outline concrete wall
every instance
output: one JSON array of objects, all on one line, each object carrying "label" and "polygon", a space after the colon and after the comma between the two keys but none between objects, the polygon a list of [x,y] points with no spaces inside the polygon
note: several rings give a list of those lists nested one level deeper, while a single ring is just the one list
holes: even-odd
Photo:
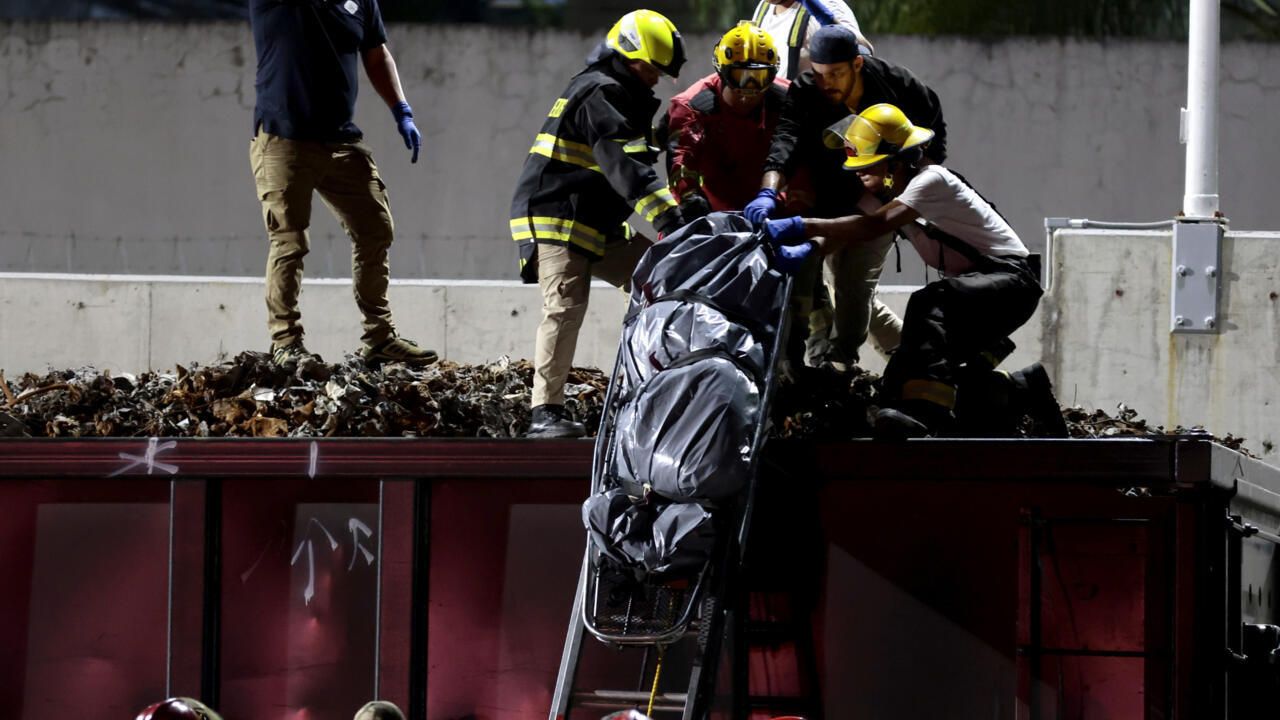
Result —
[{"label": "concrete wall", "polygon": [[[0,23],[0,271],[257,276],[265,263],[265,244],[247,159],[254,90],[254,48],[245,24]],[[1174,43],[1019,40],[985,43],[967,40],[887,37],[875,39],[883,57],[908,65],[940,93],[948,117],[952,163],[994,200],[1033,247],[1040,242],[1042,218],[1051,214],[1145,221],[1172,216],[1181,204],[1182,149],[1178,142],[1178,111],[1185,93],[1185,47]],[[366,85],[357,114],[391,189],[399,236],[393,252],[393,273],[404,278],[510,278],[515,263],[505,221],[514,179],[544,113],[596,38],[588,35],[479,27],[393,26],[389,32],[405,86],[427,138],[424,158],[412,166],[384,107]],[[1235,44],[1223,48],[1222,123],[1223,208],[1238,229],[1280,227],[1280,206],[1270,200],[1267,174],[1280,163],[1280,146],[1265,135],[1263,119],[1280,116],[1280,45]],[[346,277],[350,250],[336,223],[318,205],[309,277]],[[686,83],[708,70],[709,37],[693,37]],[[908,250],[905,275],[888,277],[891,283],[919,283],[924,275]],[[663,83],[664,97],[679,88]]]},{"label": "concrete wall", "polygon": [[[0,368],[11,378],[20,373],[89,366],[121,372],[172,369],[175,364],[216,363],[245,350],[268,350],[262,280],[248,278],[58,275],[0,273]],[[503,357],[532,358],[534,333],[541,311],[541,297],[536,287],[508,281],[395,280],[389,295],[400,332],[458,363],[486,363]],[[332,362],[359,348],[359,316],[352,299],[349,279],[307,279],[301,301],[308,347]],[[575,358],[577,366],[612,368],[627,296],[599,281],[593,285],[591,300]],[[1020,348],[1010,362],[1025,364],[1039,357],[1040,326],[1033,322],[1014,336]],[[899,314],[903,313],[911,287],[881,287],[881,298]],[[881,372],[884,361],[869,345],[863,349],[864,368]]]},{"label": "concrete wall", "polygon": [[[175,364],[216,363],[245,350],[268,351],[262,280],[246,278],[32,275],[0,274],[0,367],[11,377],[22,372],[89,365],[119,371],[171,370]],[[542,302],[536,287],[503,281],[395,280],[389,294],[400,334],[438,351],[446,359],[466,363],[486,363],[504,356],[530,358]],[[308,347],[333,363],[360,348],[360,317],[354,303],[349,279],[305,280],[301,303]],[[585,366],[612,367],[627,297],[604,283],[596,283],[578,347],[577,364]]]},{"label": "concrete wall", "polygon": [[1223,291],[1219,319],[1221,332],[1211,335],[1169,334],[1172,243],[1170,232],[1057,231],[1053,245],[1054,283],[1041,306],[1039,318],[1045,363],[1052,369],[1061,401],[1113,411],[1123,401],[1151,422],[1169,427],[1202,425],[1216,435],[1234,434],[1248,439],[1247,447],[1274,463],[1280,456],[1280,307],[1280,233],[1230,232],[1223,243]]},{"label": "concrete wall", "polygon": [[[1202,425],[1215,434],[1244,436],[1251,450],[1274,462],[1280,451],[1280,233],[1230,232],[1224,241],[1221,332],[1210,336],[1169,334],[1170,232],[1058,231],[1051,249],[1052,283],[1036,316],[1014,336],[1019,351],[1005,364],[1013,369],[1040,359],[1050,368],[1061,402],[1113,412],[1122,401],[1149,421],[1166,427]],[[245,349],[266,349],[261,280],[244,278],[181,278],[0,274],[0,368],[9,373],[89,365],[120,371],[169,370],[175,363],[214,362]],[[482,363],[504,356],[530,358],[541,300],[535,288],[505,281],[396,280],[390,296],[401,331],[458,362]],[[301,297],[310,347],[333,361],[358,347],[359,323],[347,280],[309,280]],[[625,296],[597,282],[576,358],[578,365],[612,368]],[[902,314],[911,287],[881,286],[882,299]],[[864,366],[879,373],[883,360],[864,347]]]}]

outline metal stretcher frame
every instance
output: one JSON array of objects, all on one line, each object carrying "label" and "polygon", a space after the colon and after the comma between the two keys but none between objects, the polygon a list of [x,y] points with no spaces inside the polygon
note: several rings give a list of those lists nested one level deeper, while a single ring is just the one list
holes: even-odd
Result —
[{"label": "metal stretcher frame", "polygon": [[[756,480],[759,458],[770,429],[769,411],[777,382],[776,363],[786,335],[793,278],[785,275],[780,291],[781,299],[763,375],[764,385],[751,444],[747,485],[740,500],[723,509],[733,514],[732,537],[717,539],[711,558],[705,563],[686,592],[679,615],[662,631],[645,633],[608,632],[597,621],[601,588],[597,571],[599,554],[588,541],[549,715],[552,720],[565,718],[574,702],[574,684],[584,630],[600,641],[622,647],[645,647],[660,649],[685,636],[699,608],[712,616],[698,618],[708,626],[701,632],[707,637],[685,693],[668,696],[668,701],[683,704],[683,717],[688,720],[706,715],[709,695],[716,680],[721,640],[727,626],[725,615],[732,610],[726,602],[735,589],[735,576],[743,555],[756,493]],[[619,338],[619,346],[604,403],[604,410],[593,452],[591,497],[605,489],[605,474],[614,437],[618,382],[623,371],[625,327]],[[759,232],[752,238],[769,253],[772,248]],[[713,593],[704,607],[703,598],[707,592]]]}]

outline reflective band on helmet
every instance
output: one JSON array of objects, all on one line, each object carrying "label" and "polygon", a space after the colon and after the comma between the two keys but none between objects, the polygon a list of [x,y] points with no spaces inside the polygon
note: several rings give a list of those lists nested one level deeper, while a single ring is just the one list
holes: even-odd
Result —
[{"label": "reflective band on helmet", "polygon": [[634,206],[637,214],[647,221],[651,222],[663,212],[678,205],[668,187],[664,186],[654,192],[636,201]]},{"label": "reflective band on helmet", "polygon": [[513,240],[517,241],[530,239],[539,240],[550,240],[574,244],[598,256],[603,255],[605,247],[604,236],[595,229],[573,220],[551,217],[535,216],[510,219],[510,228]]},{"label": "reflective band on helmet", "polygon": [[547,133],[541,133],[536,136],[535,141],[530,150],[530,154],[536,154],[589,169],[601,173],[600,167],[595,163],[594,154],[590,146],[580,143],[564,140]]}]

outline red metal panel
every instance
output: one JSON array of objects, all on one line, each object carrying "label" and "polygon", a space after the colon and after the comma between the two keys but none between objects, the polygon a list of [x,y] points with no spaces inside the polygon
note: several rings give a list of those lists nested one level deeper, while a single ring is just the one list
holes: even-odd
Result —
[{"label": "red metal panel", "polygon": [[538,478],[588,477],[592,444],[589,440],[483,440],[361,439],[351,438],[308,440],[278,439],[184,439],[3,440],[4,462],[0,462],[0,477],[145,477],[174,475],[178,477],[244,477],[260,479],[279,477],[367,477]]},{"label": "red metal panel", "polygon": [[171,483],[173,508],[173,580],[172,653],[169,696],[201,697],[201,661],[204,648],[202,634],[204,587],[205,515],[206,481],[180,481]]},{"label": "red metal panel", "polygon": [[534,482],[521,479],[485,483],[437,482],[432,485],[428,716],[434,718],[460,718],[470,715],[487,720],[522,720],[543,716],[548,708],[580,565],[585,535],[578,517],[587,486],[586,479]]},{"label": "red metal panel", "polygon": [[[345,521],[354,516],[376,533],[377,477],[424,478],[431,491],[430,606],[412,609],[409,598],[413,519],[411,482],[390,482],[384,513],[382,695],[406,705],[408,676],[408,633],[412,612],[428,613],[428,707],[432,718],[521,718],[541,716],[549,700],[584,539],[578,514],[590,461],[590,442],[431,441],[393,440],[296,441],[8,441],[0,472],[0,569],[13,587],[0,594],[0,646],[18,650],[0,654],[0,707],[21,707],[30,688],[70,687],[80,694],[101,692],[110,706],[76,707],[86,720],[122,717],[159,696],[163,685],[164,565],[169,471],[177,478],[174,691],[192,692],[198,679],[202,477],[228,478],[224,505],[222,709],[228,717],[343,720],[373,692],[373,589]],[[1194,535],[1210,531],[1189,508],[1170,522],[1175,497],[1126,498],[1114,489],[1126,485],[1197,487],[1208,480],[1176,464],[1174,443],[1141,441],[850,443],[837,446],[781,445],[770,454],[793,475],[774,484],[784,497],[806,482],[789,515],[762,511],[752,542],[782,588],[821,578],[821,587],[804,588],[818,611],[813,621],[829,717],[1016,717],[1018,620],[1026,612],[1026,548],[1019,550],[1019,509],[1032,506],[1053,517],[1129,516],[1152,521],[1143,532],[1085,533],[1054,531],[1057,571],[1047,564],[1045,642],[1161,652],[1176,644],[1176,675],[1170,659],[1096,658],[1046,661],[1044,697],[1083,717],[1167,716],[1170,688],[1189,687],[1199,676],[1195,604],[1203,576],[1172,570],[1202,561]],[[130,571],[105,578],[102,563],[80,562],[69,577],[94,579],[93,592],[67,592],[67,580],[44,570],[63,550],[43,538],[65,537],[66,514],[40,525],[41,503],[123,503],[143,504],[128,532],[95,544],[94,552],[142,558]],[[752,657],[755,691],[790,693],[798,683],[795,653],[787,646]],[[88,662],[96,626],[142,628],[109,647],[105,663]],[[583,672],[596,679],[613,672],[618,655],[589,640]],[[312,601],[301,598],[310,575],[299,549],[310,537],[318,567]],[[309,521],[314,514],[340,546],[335,551]],[[14,479],[35,473],[58,476],[53,484]],[[54,664],[30,663],[34,646]],[[764,498],[766,511],[784,507],[776,495]],[[85,599],[111,597],[105,611]],[[1179,688],[1178,711],[1192,701]],[[82,624],[52,622],[70,616]]]},{"label": "red metal panel", "polygon": [[261,483],[246,479],[223,482],[223,528],[221,712],[227,717],[273,720],[346,720],[373,695],[376,573],[371,557],[376,544],[378,490],[376,480],[298,479]]},{"label": "red metal panel", "polygon": [[379,698],[388,700],[403,708],[409,708],[410,633],[413,611],[411,593],[414,538],[413,496],[414,483],[410,481],[384,481],[383,488],[381,570],[382,578],[380,638]]},{"label": "red metal panel", "polygon": [[7,582],[0,598],[0,661],[0,703],[21,720],[86,715],[86,697],[99,717],[128,717],[164,691],[167,536],[167,483],[33,482],[0,483],[0,508],[5,509],[0,538],[0,572]]}]

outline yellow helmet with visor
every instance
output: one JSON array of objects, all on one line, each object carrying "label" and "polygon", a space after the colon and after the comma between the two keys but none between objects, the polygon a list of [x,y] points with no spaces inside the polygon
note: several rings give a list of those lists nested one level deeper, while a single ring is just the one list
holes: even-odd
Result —
[{"label": "yellow helmet with visor", "polygon": [[934,137],[934,131],[914,125],[901,109],[887,102],[871,106],[857,115],[851,115],[827,129],[824,138],[828,147],[837,148],[844,146],[847,156],[843,166],[847,170],[857,170],[867,168],[916,148],[921,148]]},{"label": "yellow helmet with visor", "polygon": [[724,83],[740,92],[749,93],[762,92],[772,83],[778,72],[780,58],[771,36],[761,28],[748,21],[742,21],[722,37],[715,47],[713,53],[713,65]]}]

